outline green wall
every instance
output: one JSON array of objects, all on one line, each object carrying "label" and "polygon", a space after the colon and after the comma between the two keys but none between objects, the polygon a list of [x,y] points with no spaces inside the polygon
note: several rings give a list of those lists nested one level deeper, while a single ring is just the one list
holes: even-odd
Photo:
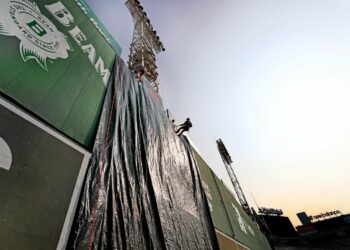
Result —
[{"label": "green wall", "polygon": [[244,245],[254,250],[266,250],[271,249],[266,238],[255,223],[250,218],[241,207],[233,195],[219,178],[214,173],[198,153],[193,149],[195,155],[202,182],[209,204],[211,215],[215,228],[230,237]]},{"label": "green wall", "polygon": [[109,76],[111,72],[117,53],[121,52],[120,46],[107,34],[103,33],[102,25],[96,21],[92,14],[91,10],[87,11],[80,1],[63,0],[59,1],[47,0],[34,1],[26,0],[6,0],[0,2],[0,92],[14,100],[62,132],[88,148],[92,146],[99,118],[101,106]]}]

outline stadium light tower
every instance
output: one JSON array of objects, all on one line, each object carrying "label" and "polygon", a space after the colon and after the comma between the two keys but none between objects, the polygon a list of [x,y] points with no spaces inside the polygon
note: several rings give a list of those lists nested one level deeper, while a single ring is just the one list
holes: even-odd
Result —
[{"label": "stadium light tower", "polygon": [[138,0],[128,0],[125,4],[129,10],[133,19],[134,27],[132,42],[130,46],[130,51],[128,63],[129,68],[137,75],[141,74],[145,76],[151,83],[157,93],[159,90],[159,83],[157,80],[158,76],[156,63],[156,59],[155,55],[162,51],[166,51],[163,45],[158,36],[156,31],[154,30],[146,13]]},{"label": "stadium light tower", "polygon": [[239,201],[242,207],[246,212],[249,216],[253,216],[249,206],[241,187],[231,165],[233,162],[224,144],[221,139],[219,139],[215,142],[217,143],[218,150],[221,156],[233,186]]}]

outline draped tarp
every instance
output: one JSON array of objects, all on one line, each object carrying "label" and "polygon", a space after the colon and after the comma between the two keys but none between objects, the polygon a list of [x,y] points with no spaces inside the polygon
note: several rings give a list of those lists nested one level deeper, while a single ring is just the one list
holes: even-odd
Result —
[{"label": "draped tarp", "polygon": [[160,97],[153,90],[147,82],[139,84],[121,60],[117,60],[112,84],[108,87],[98,131],[81,198],[68,247],[80,249],[218,249],[216,237],[209,210],[190,145],[184,136],[178,137],[175,133],[172,124],[167,117],[163,109]]}]

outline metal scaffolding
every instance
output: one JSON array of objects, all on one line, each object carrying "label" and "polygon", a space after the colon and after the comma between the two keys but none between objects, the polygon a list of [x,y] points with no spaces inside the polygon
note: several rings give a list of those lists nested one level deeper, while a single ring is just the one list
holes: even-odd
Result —
[{"label": "metal scaffolding", "polygon": [[218,149],[223,161],[235,191],[238,199],[242,207],[246,212],[248,215],[252,216],[252,213],[249,206],[242,189],[234,172],[231,164],[233,163],[233,162],[224,144],[220,138],[216,141]]},{"label": "metal scaffolding", "polygon": [[145,76],[150,82],[158,93],[159,89],[158,75],[156,63],[156,54],[162,51],[165,51],[165,49],[157,34],[158,33],[154,30],[146,13],[138,0],[129,0],[125,3],[131,14],[133,19],[134,27],[132,42],[130,46],[130,51],[128,63],[129,68],[135,73],[139,81],[141,81],[142,76]]}]

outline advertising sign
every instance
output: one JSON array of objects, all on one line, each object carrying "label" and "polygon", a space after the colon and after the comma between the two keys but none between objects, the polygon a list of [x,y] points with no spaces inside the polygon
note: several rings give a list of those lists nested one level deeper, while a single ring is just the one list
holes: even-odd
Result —
[{"label": "advertising sign", "polygon": [[[233,195],[220,179],[214,174],[210,168],[196,151],[193,150],[195,155],[203,186],[206,194],[210,209],[211,215],[214,225],[218,231],[225,234],[225,237],[218,237],[220,244],[223,249],[231,249],[232,242],[224,238],[228,236],[251,249],[262,250],[271,249],[266,238],[256,225],[245,212],[236,200]],[[240,246],[240,248],[245,249],[245,247]]]},{"label": "advertising sign", "polygon": [[331,217],[334,216],[338,216],[342,214],[339,210],[334,210],[336,211],[332,211],[323,213],[316,215],[310,216],[308,217],[310,221],[318,220],[322,219],[326,219]]},{"label": "advertising sign", "polygon": [[283,211],[281,209],[269,208],[264,207],[260,207],[259,206],[258,211],[261,214],[270,215],[274,215],[279,216],[283,215]]},{"label": "advertising sign", "polygon": [[86,0],[75,0],[75,1],[77,4],[82,10],[88,16],[90,20],[96,27],[99,31],[111,45],[117,53],[119,55],[121,55],[122,49],[118,43],[116,42],[114,38],[105,27],[99,19],[95,14],[90,7],[85,1]]},{"label": "advertising sign", "polygon": [[243,244],[249,247],[249,248],[258,250],[259,249],[263,250],[268,249],[268,244],[264,237],[262,233],[250,218],[245,212],[240,205],[236,200],[232,194],[224,184],[223,182],[216,177],[216,179],[219,189],[221,195],[224,201],[225,206],[228,214],[229,219],[234,231],[235,236],[234,238]]},{"label": "advertising sign", "polygon": [[111,44],[110,36],[105,34],[100,23],[90,16],[80,1],[60,0],[1,0],[0,5],[0,91],[8,97],[17,102],[65,134],[87,147],[92,145],[100,113],[101,104],[118,48],[114,48]]},{"label": "advertising sign", "polygon": [[216,184],[213,176],[212,171],[209,167],[199,155],[198,153],[194,151],[195,156],[200,173],[203,188],[205,192],[208,202],[209,207],[211,214],[212,219],[215,227],[222,232],[232,237],[234,236],[233,231],[226,215],[224,204]]},{"label": "advertising sign", "polygon": [[0,98],[0,209],[0,235],[1,249],[64,249],[70,230],[90,154],[78,146],[47,127],[12,105]]}]

